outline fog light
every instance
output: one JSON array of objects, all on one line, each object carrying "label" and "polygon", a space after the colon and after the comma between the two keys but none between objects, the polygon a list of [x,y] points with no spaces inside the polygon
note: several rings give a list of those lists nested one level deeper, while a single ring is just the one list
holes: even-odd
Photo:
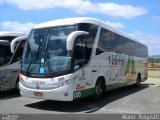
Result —
[{"label": "fog light", "polygon": [[21,73],[20,73],[19,77],[19,81],[23,81],[23,77]]},{"label": "fog light", "polygon": [[65,91],[64,96],[68,96],[69,94],[70,93],[66,92]]}]

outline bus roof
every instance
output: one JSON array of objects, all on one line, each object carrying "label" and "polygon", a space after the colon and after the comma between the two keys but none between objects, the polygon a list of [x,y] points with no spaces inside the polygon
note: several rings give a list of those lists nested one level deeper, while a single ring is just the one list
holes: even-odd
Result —
[{"label": "bus roof", "polygon": [[67,18],[55,20],[46,22],[39,24],[34,27],[35,29],[42,28],[51,27],[58,26],[73,25],[79,23],[92,23],[98,25],[99,25],[99,20],[94,18],[82,17],[78,17],[74,18]]},{"label": "bus roof", "polygon": [[109,30],[115,33],[130,39],[137,42],[142,45],[147,46],[143,44],[138,41],[137,39],[133,38],[125,33],[115,28],[104,22],[100,20],[95,18],[85,17],[76,17],[74,18],[67,18],[55,20],[42,23],[35,26],[34,27],[33,29],[38,29],[43,28],[54,27],[59,26],[72,25],[80,23],[89,23],[97,25]]},{"label": "bus roof", "polygon": [[6,32],[0,32],[0,37],[3,36],[13,36],[17,37],[20,36],[25,35],[25,33],[19,32],[11,32],[13,31],[9,32],[10,31]]}]

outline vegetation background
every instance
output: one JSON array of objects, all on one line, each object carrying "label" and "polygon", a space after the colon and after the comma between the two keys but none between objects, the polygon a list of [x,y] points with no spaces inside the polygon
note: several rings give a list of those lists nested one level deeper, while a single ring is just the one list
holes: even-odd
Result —
[{"label": "vegetation background", "polygon": [[148,58],[148,77],[156,78],[160,78],[160,57],[152,57]]}]

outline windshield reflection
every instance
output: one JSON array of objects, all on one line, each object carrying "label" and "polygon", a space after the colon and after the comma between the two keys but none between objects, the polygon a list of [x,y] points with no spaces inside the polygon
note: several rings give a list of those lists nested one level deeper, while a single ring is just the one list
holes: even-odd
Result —
[{"label": "windshield reflection", "polygon": [[71,65],[71,56],[70,52],[72,51],[67,51],[66,46],[66,40],[68,36],[71,32],[76,31],[77,27],[75,26],[63,26],[59,27],[56,27],[48,29],[31,30],[33,31],[30,34],[28,41],[26,42],[23,54],[22,65],[22,71],[26,72],[27,73],[38,73],[40,74],[57,72],[69,69]]}]

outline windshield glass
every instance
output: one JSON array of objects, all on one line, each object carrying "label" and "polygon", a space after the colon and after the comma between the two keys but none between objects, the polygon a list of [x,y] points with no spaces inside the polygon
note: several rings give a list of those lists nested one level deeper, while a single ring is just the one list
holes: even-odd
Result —
[{"label": "windshield glass", "polygon": [[71,32],[76,31],[77,27],[78,26],[59,26],[61,27],[57,27],[45,29],[40,29],[32,30],[32,31],[29,36],[29,38],[26,43],[24,49],[22,61],[22,71],[28,73],[39,73],[37,74],[51,73],[58,72],[69,69],[71,65],[71,51],[67,51],[66,46],[66,40],[68,36]]}]

